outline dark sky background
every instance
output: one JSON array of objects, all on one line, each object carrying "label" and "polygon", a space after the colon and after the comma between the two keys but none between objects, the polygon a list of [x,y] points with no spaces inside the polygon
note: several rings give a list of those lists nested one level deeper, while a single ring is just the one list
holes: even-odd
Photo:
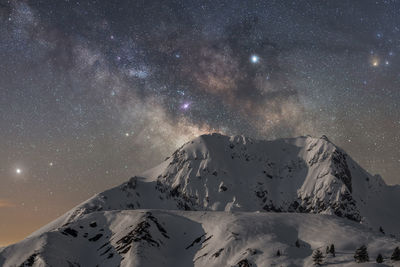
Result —
[{"label": "dark sky background", "polygon": [[218,132],[230,135],[241,134],[262,139],[308,135],[319,136],[324,135],[343,148],[368,171],[381,174],[388,184],[400,183],[400,16],[400,3],[395,1],[281,1],[200,1],[196,0],[164,1],[139,0],[135,1],[0,1],[0,246],[17,241],[97,192],[118,184],[161,161],[184,142],[202,133]]}]

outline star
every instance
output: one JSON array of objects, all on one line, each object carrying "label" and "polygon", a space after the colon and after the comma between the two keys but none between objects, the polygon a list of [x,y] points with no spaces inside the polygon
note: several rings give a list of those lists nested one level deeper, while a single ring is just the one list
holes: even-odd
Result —
[{"label": "star", "polygon": [[21,174],[22,172],[23,171],[19,168],[18,168],[14,171],[18,174]]},{"label": "star", "polygon": [[184,110],[188,110],[190,106],[190,103],[186,102],[180,107]]},{"label": "star", "polygon": [[375,58],[372,59],[371,64],[374,68],[375,67],[379,66],[379,59],[375,57]]},{"label": "star", "polygon": [[253,55],[250,57],[250,61],[255,64],[259,62],[260,59],[259,56],[255,55]]}]

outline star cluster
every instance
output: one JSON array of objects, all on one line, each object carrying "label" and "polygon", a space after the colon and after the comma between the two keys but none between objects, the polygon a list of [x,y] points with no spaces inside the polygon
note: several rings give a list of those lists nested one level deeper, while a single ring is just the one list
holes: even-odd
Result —
[{"label": "star cluster", "polygon": [[71,1],[16,1],[0,1],[0,161],[0,214],[7,214],[7,219],[0,221],[0,245],[14,242],[95,193],[122,182],[131,176],[157,164],[184,142],[200,134],[214,132],[245,135],[265,139],[303,135],[326,136],[348,152],[365,168],[374,173],[380,173],[388,183],[399,183],[400,145],[400,71],[400,5],[394,1],[198,1],[193,0],[177,1]]}]

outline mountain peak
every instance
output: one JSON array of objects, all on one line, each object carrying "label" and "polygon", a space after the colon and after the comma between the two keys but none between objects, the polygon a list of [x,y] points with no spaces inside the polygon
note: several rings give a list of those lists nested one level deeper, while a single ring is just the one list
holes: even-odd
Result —
[{"label": "mountain peak", "polygon": [[105,191],[82,205],[72,213],[71,218],[96,210],[127,208],[131,209],[144,208],[160,208],[194,210],[235,211],[266,211],[332,214],[359,222],[376,224],[379,220],[366,218],[369,202],[376,203],[376,192],[385,192],[387,186],[382,180],[367,173],[342,150],[329,141],[325,135],[319,138],[304,136],[271,140],[257,140],[240,135],[236,136],[227,136],[219,134],[206,134],[193,139],[179,148],[162,164],[116,188]]},{"label": "mountain peak", "polygon": [[[386,185],[380,176],[373,176],[364,170],[341,149],[335,145],[325,136],[318,138],[306,136],[273,140],[258,140],[242,136],[227,136],[219,134],[209,134],[200,136],[184,144],[162,163],[141,175],[130,178],[127,182],[98,194],[73,209],[58,219],[34,233],[30,238],[15,247],[20,249],[27,261],[41,262],[44,256],[37,248],[58,239],[53,237],[61,233],[63,243],[66,236],[85,242],[94,242],[105,239],[104,244],[93,249],[94,254],[100,250],[99,263],[112,258],[117,266],[119,262],[125,262],[123,266],[135,266],[140,265],[141,246],[135,245],[137,241],[144,246],[161,247],[171,239],[181,234],[187,244],[183,248],[186,254],[192,248],[202,250],[213,237],[217,240],[225,240],[226,235],[233,242],[239,239],[237,232],[246,233],[244,224],[240,229],[225,233],[204,231],[200,225],[204,225],[203,215],[214,220],[211,229],[220,222],[215,219],[221,216],[226,219],[222,224],[232,223],[237,218],[253,221],[261,226],[266,225],[263,220],[277,220],[276,225],[289,224],[293,221],[300,222],[298,228],[306,227],[299,218],[313,221],[315,217],[303,213],[335,215],[330,221],[342,219],[346,221],[345,230],[335,231],[343,235],[351,220],[352,226],[361,224],[388,234],[396,235],[400,234],[397,223],[400,219],[400,211],[392,205],[400,201],[400,187]],[[19,265],[20,253],[18,249],[14,254],[14,248],[5,248],[0,254],[0,265],[2,253]],[[190,222],[191,241],[187,240],[186,229],[177,235],[176,230]],[[212,256],[206,259],[216,259],[224,251],[223,247],[213,247]],[[243,254],[250,259],[258,251],[248,247]],[[318,215],[317,226],[327,223],[329,217]],[[207,215],[207,210],[220,212],[218,216]],[[238,258],[234,261],[238,264],[248,259]],[[193,262],[199,262],[206,253],[199,256]],[[162,220],[169,220],[167,228]],[[126,224],[135,220],[135,226]],[[97,223],[105,228],[96,229]],[[193,259],[191,255],[184,266]],[[223,266],[216,261],[213,266]],[[363,230],[362,237],[370,230]],[[124,260],[128,252],[133,254]],[[173,224],[179,221],[179,227]],[[186,214],[182,210],[192,212]]]},{"label": "mountain peak", "polygon": [[[390,205],[393,199],[400,199],[392,192],[397,192],[399,188],[387,186],[380,177],[368,174],[341,149],[336,146],[324,136],[317,138],[309,136],[271,140],[258,140],[242,136],[227,136],[219,134],[206,134],[193,139],[176,150],[166,161],[141,175],[131,178],[128,182],[99,194],[78,206],[60,220],[65,223],[91,212],[118,209],[166,209],[228,211],[294,212],[301,213],[331,214],[375,227],[379,225],[396,232],[396,226],[381,221],[382,206]],[[386,216],[400,217],[398,213],[388,210]],[[370,211],[372,206],[376,211]]]}]

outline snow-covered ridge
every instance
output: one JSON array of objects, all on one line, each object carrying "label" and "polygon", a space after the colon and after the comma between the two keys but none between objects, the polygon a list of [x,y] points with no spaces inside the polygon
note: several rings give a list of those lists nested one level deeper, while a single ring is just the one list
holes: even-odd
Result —
[{"label": "snow-covered ridge", "polygon": [[[8,247],[0,255],[0,266],[113,266],[130,267],[134,266],[147,267],[175,266],[182,267],[195,266],[210,267],[233,266],[237,267],[250,266],[312,266],[312,250],[318,248],[324,250],[327,245],[334,244],[336,248],[336,257],[326,255],[325,262],[331,266],[350,266],[354,263],[353,254],[356,248],[363,244],[367,244],[370,258],[375,259],[379,252],[384,255],[387,263],[394,247],[398,246],[399,241],[377,232],[372,232],[355,222],[334,216],[326,215],[265,212],[261,213],[239,212],[172,211],[158,210],[115,210],[89,213],[68,224]],[[356,265],[360,266],[375,266],[373,265]],[[280,257],[276,256],[279,249]]]},{"label": "snow-covered ridge", "polygon": [[315,138],[309,136],[269,141],[254,140],[243,136],[230,137],[217,134],[201,136],[183,145],[161,164],[140,176],[135,176],[125,183],[95,196],[70,212],[69,219],[95,211],[122,209],[167,209],[229,211],[264,211],[332,214],[365,224],[374,229],[381,227],[389,233],[400,234],[400,230],[393,221],[400,220],[400,209],[392,205],[400,202],[400,188],[396,186],[387,186],[380,176],[374,176],[366,172],[342,150],[329,141],[327,137]]},{"label": "snow-covered ridge", "polygon": [[[315,138],[309,136],[268,141],[256,140],[242,136],[226,136],[218,134],[200,136],[185,144],[177,150],[161,164],[142,174],[131,178],[127,182],[96,195],[73,209],[58,219],[34,233],[26,240],[16,245],[0,251],[0,266],[2,257],[19,257],[20,250],[30,244],[25,256],[37,263],[50,261],[43,256],[43,252],[52,253],[50,247],[58,242],[50,238],[60,233],[74,239],[84,234],[75,226],[93,216],[100,216],[103,220],[99,223],[105,233],[87,234],[84,240],[98,236],[108,239],[110,250],[100,255],[93,254],[97,261],[113,250],[112,262],[121,262],[122,266],[151,266],[139,264],[143,260],[139,255],[142,248],[132,245],[138,240],[152,247],[162,247],[172,236],[151,210],[164,210],[172,219],[171,227],[179,227],[180,219],[176,218],[189,211],[187,219],[195,221],[205,227],[200,217],[207,211],[219,211],[221,215],[236,212],[249,213],[245,217],[265,218],[257,213],[292,213],[281,216],[289,220],[308,219],[313,218],[298,213],[322,214],[324,224],[328,218],[347,221],[352,225],[359,225],[364,235],[368,230],[379,236],[383,230],[392,243],[400,234],[398,223],[400,219],[400,186],[387,186],[380,176],[367,173],[342,150],[329,141],[327,137]],[[217,264],[221,258],[215,261],[202,260],[198,251],[186,254],[187,259],[177,264],[185,267],[190,260],[197,266],[226,266]],[[242,258],[236,255],[236,247],[228,253],[225,245],[211,253],[220,255],[224,250],[227,257],[222,263],[233,265]],[[138,223],[129,231],[122,228],[127,210],[149,210],[147,213],[131,211],[128,217]],[[313,249],[318,242],[322,242],[316,233],[314,240],[310,237],[306,244]],[[304,261],[304,266],[308,266],[306,257],[308,249],[296,264]],[[74,250],[67,255],[60,257],[64,260],[76,256]],[[270,262],[265,260],[256,260],[249,257],[247,263]],[[168,250],[171,255],[162,255],[168,263],[175,252]],[[201,244],[210,238],[209,234],[203,233]],[[240,234],[248,236],[250,230],[243,228]],[[203,231],[190,229],[188,235]],[[259,251],[266,251],[266,247],[256,246]],[[76,246],[86,247],[88,243],[82,242]],[[131,256],[126,261],[124,254],[129,252]],[[215,246],[224,242],[222,236]],[[162,262],[156,262],[154,266],[162,266]],[[132,219],[140,215],[140,219]],[[112,224],[119,225],[116,229]],[[219,227],[216,221],[214,227]],[[343,229],[343,234],[349,229]]]}]

